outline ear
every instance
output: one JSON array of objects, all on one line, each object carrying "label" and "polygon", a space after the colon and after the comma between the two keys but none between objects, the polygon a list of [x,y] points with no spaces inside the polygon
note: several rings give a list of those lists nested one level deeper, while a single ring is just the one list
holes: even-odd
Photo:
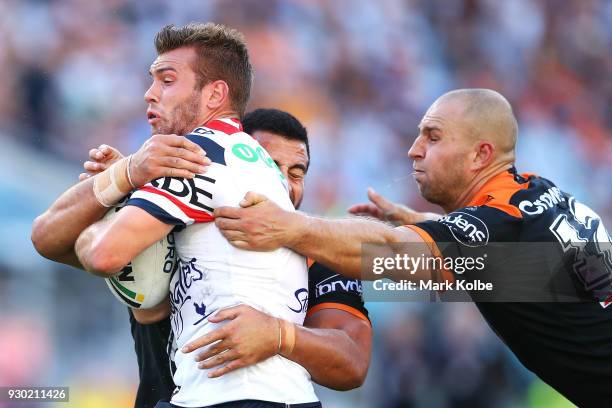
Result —
[{"label": "ear", "polygon": [[229,88],[226,82],[222,80],[217,80],[205,85],[205,91],[203,94],[205,98],[205,103],[208,109],[215,110],[221,108],[228,103],[229,99]]},{"label": "ear", "polygon": [[487,167],[493,161],[495,148],[491,142],[485,141],[479,141],[476,145],[475,155],[472,164],[472,168],[475,170],[480,170]]}]

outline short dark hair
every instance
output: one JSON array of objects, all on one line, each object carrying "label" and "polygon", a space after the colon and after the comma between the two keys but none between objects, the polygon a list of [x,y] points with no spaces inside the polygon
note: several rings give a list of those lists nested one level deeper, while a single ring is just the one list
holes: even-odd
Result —
[{"label": "short dark hair", "polygon": [[305,143],[309,166],[310,162],[310,153],[308,137],[306,129],[299,120],[289,113],[278,109],[265,109],[261,108],[250,112],[245,115],[242,121],[244,131],[250,135],[257,131],[265,131],[276,134],[290,140],[296,140]]},{"label": "short dark hair", "polygon": [[228,84],[230,101],[234,109],[242,116],[249,100],[253,76],[253,72],[243,35],[238,31],[220,24],[210,23],[190,23],[181,27],[177,27],[171,24],[163,27],[155,36],[155,45],[158,55],[183,47],[191,46],[195,47],[197,56],[194,68],[197,78],[197,86],[201,87],[213,81],[222,80]]}]

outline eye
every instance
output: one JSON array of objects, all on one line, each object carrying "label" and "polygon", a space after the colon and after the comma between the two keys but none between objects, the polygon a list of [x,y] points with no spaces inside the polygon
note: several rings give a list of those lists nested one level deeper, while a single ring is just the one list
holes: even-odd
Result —
[{"label": "eye", "polygon": [[170,77],[167,77],[163,78],[162,82],[165,84],[169,84],[173,82],[173,79]]},{"label": "eye", "polygon": [[301,170],[297,170],[289,173],[289,175],[292,179],[299,180],[303,179],[304,178],[304,174]]}]

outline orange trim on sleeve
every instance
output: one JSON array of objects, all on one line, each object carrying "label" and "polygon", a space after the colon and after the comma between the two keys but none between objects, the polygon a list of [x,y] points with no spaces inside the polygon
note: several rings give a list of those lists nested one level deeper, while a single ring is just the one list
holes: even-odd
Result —
[{"label": "orange trim on sleeve", "polygon": [[[412,230],[418,234],[428,246],[434,256],[440,258],[444,258],[435,241],[428,232],[419,227],[415,225],[405,225],[404,227],[408,228]],[[454,282],[454,278],[453,271],[444,268],[441,272],[442,273],[441,280],[443,281]]]},{"label": "orange trim on sleeve", "polygon": [[335,309],[344,311],[367,322],[371,325],[370,320],[360,311],[355,308],[341,303],[329,302],[325,302],[314,306],[314,307],[308,309],[307,313],[307,317],[321,310],[328,309]]}]

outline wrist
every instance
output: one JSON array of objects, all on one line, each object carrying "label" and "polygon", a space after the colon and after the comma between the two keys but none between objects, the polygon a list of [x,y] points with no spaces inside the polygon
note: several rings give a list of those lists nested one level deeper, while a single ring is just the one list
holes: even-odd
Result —
[{"label": "wrist", "polygon": [[295,344],[295,324],[282,319],[278,318],[279,326],[279,335],[278,354],[284,357],[288,358],[292,354]]},{"label": "wrist", "polygon": [[294,250],[300,245],[298,244],[306,239],[312,219],[307,214],[297,211],[293,212],[288,212],[287,222],[283,224],[287,226],[285,230],[286,235],[285,239],[284,246]]},{"label": "wrist", "polygon": [[105,207],[112,207],[133,189],[128,176],[127,170],[129,158],[122,158],[110,166],[109,168],[95,176],[93,186],[93,192],[98,202]]}]

